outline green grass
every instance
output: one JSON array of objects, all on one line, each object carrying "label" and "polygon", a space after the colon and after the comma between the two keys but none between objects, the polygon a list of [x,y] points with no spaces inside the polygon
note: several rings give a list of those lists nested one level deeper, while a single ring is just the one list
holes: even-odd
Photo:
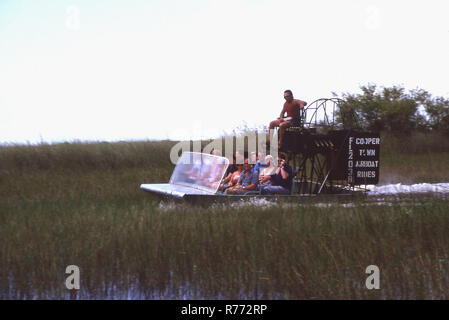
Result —
[{"label": "green grass", "polygon": [[400,154],[382,155],[381,152],[380,163],[380,184],[385,184],[398,183],[409,184],[426,182],[429,183],[449,182],[449,152],[440,152],[438,153],[428,153],[408,154],[398,153]]},{"label": "green grass", "polygon": [[0,162],[2,166],[2,171],[35,170],[57,170],[66,169],[74,171],[79,171],[92,169],[113,170],[122,168],[151,167],[155,165],[159,165],[167,166],[170,162],[169,154],[172,147],[177,142],[167,141],[141,141],[137,142],[118,142],[114,143],[102,142],[88,142],[30,145],[14,145],[0,146]]},{"label": "green grass", "polygon": [[[149,142],[72,144],[0,147],[0,299],[69,298],[70,294],[64,285],[66,266],[74,264],[81,268],[81,283],[80,298],[204,298],[333,299],[448,299],[449,238],[445,235],[449,225],[449,200],[415,200],[402,207],[398,201],[390,205],[366,206],[361,202],[347,208],[336,203],[330,207],[322,207],[311,204],[289,206],[281,204],[271,207],[249,206],[231,206],[199,207],[180,205],[160,205],[157,197],[139,190],[140,183],[167,182],[173,169],[168,157],[173,142]],[[395,154],[381,151],[381,174],[392,173],[394,182],[401,182],[408,178],[412,182],[438,181],[448,176],[448,153],[428,151],[409,155],[399,152]],[[380,266],[381,290],[367,290],[364,286],[366,277],[365,268],[372,264]]]},{"label": "green grass", "polygon": [[[272,298],[291,299],[428,298],[447,299],[449,243],[446,232],[449,225],[448,202],[415,203],[406,207],[384,206],[343,208],[338,206],[323,209],[312,206],[288,208],[278,207],[265,210],[251,206],[233,209],[226,207],[215,209],[177,206],[172,209],[160,209],[156,203],[142,195],[141,199],[98,201],[92,200],[82,201],[26,203],[2,206],[1,257],[0,261],[2,298],[63,298],[69,293],[63,288],[65,267],[73,263],[81,268],[81,298],[123,297],[135,285],[143,298],[181,298],[185,296],[196,298]],[[372,264],[379,265],[381,272],[381,291],[371,291],[364,288],[365,268]],[[5,291],[12,283],[13,291]],[[116,288],[107,290],[105,285]]]}]

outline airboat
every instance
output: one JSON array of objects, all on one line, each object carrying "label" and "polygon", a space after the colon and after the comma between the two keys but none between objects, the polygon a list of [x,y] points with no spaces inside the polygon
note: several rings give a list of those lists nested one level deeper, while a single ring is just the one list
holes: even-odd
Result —
[{"label": "airboat", "polygon": [[[342,197],[348,197],[366,194],[368,190],[366,186],[379,184],[379,167],[380,137],[379,133],[354,129],[354,114],[350,115],[351,120],[342,126],[341,119],[349,117],[341,115],[337,124],[337,112],[343,112],[340,107],[344,100],[337,98],[322,98],[311,103],[300,111],[300,125],[296,127],[290,127],[284,132],[283,145],[278,151],[284,153],[293,171],[293,185],[290,195],[263,195],[258,191],[250,191],[242,195],[229,195],[219,191],[220,183],[224,176],[230,163],[228,158],[199,152],[183,152],[179,159],[170,179],[169,183],[151,184],[141,184],[140,189],[168,198],[179,199],[194,202],[244,199],[257,197],[296,200],[321,196]],[[267,148],[266,155],[271,152]]]}]

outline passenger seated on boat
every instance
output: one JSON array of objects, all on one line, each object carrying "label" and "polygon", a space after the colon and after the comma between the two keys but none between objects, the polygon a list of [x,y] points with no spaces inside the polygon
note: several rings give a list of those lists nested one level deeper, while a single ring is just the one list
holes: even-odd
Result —
[{"label": "passenger seated on boat", "polygon": [[229,156],[227,157],[229,161],[229,165],[225,173],[223,180],[227,180],[225,182],[227,183],[231,177],[233,172],[237,171],[236,157],[237,156],[233,155],[232,160]]},{"label": "passenger seated on boat", "polygon": [[258,152],[259,168],[262,169],[267,167],[265,153],[261,151]]},{"label": "passenger seated on boat", "polygon": [[[236,171],[238,170],[237,164],[241,164],[243,166],[244,161],[243,157],[239,151],[236,151],[232,159],[227,156],[227,157],[229,161],[229,165],[225,173],[224,177],[222,181],[222,185],[227,184],[231,181],[232,174]],[[221,190],[221,187],[218,189]]]},{"label": "passenger seated on boat", "polygon": [[227,194],[244,194],[249,191],[256,191],[258,186],[258,174],[252,168],[247,157],[244,159],[243,170],[240,176],[239,180],[235,186],[229,188],[224,192]]},{"label": "passenger seated on boat", "polygon": [[259,176],[259,185],[260,187],[272,185],[272,176],[275,174],[276,168],[274,165],[273,158],[270,154],[265,157],[265,167],[261,169]]},{"label": "passenger seated on boat", "polygon": [[259,174],[260,165],[260,161],[257,158],[257,156],[255,152],[253,152],[255,151],[251,152],[251,159],[250,163],[252,167],[251,171],[252,170],[257,171],[257,174]]},{"label": "passenger seated on boat", "polygon": [[292,186],[293,176],[293,172],[291,167],[286,163],[284,155],[279,155],[277,160],[278,166],[274,174],[271,179],[271,185],[261,187],[261,195],[284,194],[290,194]]},{"label": "passenger seated on boat", "polygon": [[253,170],[260,174],[261,167],[262,168],[266,166],[261,163],[262,159],[263,161],[263,156],[261,157],[260,155],[264,153],[260,152],[256,155],[256,152],[251,152],[251,163],[254,164]]},{"label": "passenger seated on boat", "polygon": [[223,192],[227,189],[234,186],[238,183],[241,173],[243,169],[243,164],[236,164],[237,169],[233,172],[228,175],[225,179],[223,179],[221,184],[219,188],[219,190]]}]

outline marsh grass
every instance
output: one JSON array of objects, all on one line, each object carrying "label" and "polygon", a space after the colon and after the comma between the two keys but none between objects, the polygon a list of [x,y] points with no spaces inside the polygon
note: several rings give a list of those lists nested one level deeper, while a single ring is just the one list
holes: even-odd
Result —
[{"label": "marsh grass", "polygon": [[[266,207],[229,205],[209,207],[160,204],[159,199],[138,189],[141,183],[167,182],[173,169],[168,157],[173,142],[148,142],[109,144],[99,143],[0,147],[0,299],[67,299],[72,297],[64,285],[66,266],[73,264],[81,268],[81,289],[76,297],[84,299],[124,299],[128,298],[175,299],[185,298],[232,299],[448,299],[449,239],[446,235],[449,225],[449,200],[424,201],[417,199],[403,206],[400,202],[368,207],[359,202],[348,208],[335,203],[325,207],[307,204],[285,206],[282,202]],[[416,182],[426,182],[436,167],[435,180],[443,173],[447,175],[447,153],[424,153],[412,155],[381,153],[383,170],[397,174],[397,180],[409,177]],[[373,264],[379,266],[381,273],[381,290],[367,290],[365,268]],[[402,171],[396,162],[401,156],[410,167]]]},{"label": "marsh grass", "polygon": [[439,153],[395,154],[381,156],[380,163],[380,184],[390,184],[395,183],[410,184],[427,182],[425,183],[432,183],[449,182],[449,152],[439,152]]},{"label": "marsh grass", "polygon": [[0,161],[3,171],[12,170],[59,170],[63,169],[74,170],[98,170],[143,167],[150,167],[156,164],[166,164],[170,163],[169,159],[170,149],[177,143],[172,141],[138,141],[134,142],[117,142],[113,143],[105,142],[85,142],[46,144],[34,145],[15,145],[15,144],[0,146]]},{"label": "marsh grass", "polygon": [[435,132],[415,132],[408,135],[394,135],[390,133],[381,133],[381,154],[391,155],[396,154],[403,154],[407,155],[415,154],[432,153],[449,152],[449,136]]},{"label": "marsh grass", "polygon": [[[376,298],[399,299],[447,299],[449,243],[446,232],[449,225],[448,202],[414,203],[406,207],[400,205],[346,208],[336,205],[329,208],[320,208],[315,206],[275,207],[264,210],[250,206],[230,210],[228,206],[218,207],[212,212],[207,208],[176,206],[169,210],[161,210],[155,201],[144,197],[139,199],[82,202],[75,200],[64,203],[25,203],[14,206],[2,206],[1,260],[1,298],[64,298],[69,294],[64,287],[64,270],[67,265],[74,264],[81,268],[81,287],[80,298],[126,298],[130,290],[137,290],[140,298],[216,298],[243,299],[247,298],[284,299],[353,299]],[[365,267],[373,264],[379,266],[381,273],[381,289],[372,291],[365,289]]]}]

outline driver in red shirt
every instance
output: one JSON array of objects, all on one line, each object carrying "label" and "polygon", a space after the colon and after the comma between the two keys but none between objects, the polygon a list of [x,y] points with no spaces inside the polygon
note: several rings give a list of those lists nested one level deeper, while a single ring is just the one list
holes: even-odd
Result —
[{"label": "driver in red shirt", "polygon": [[[300,116],[299,111],[304,108],[307,103],[301,100],[293,98],[293,94],[291,90],[284,90],[284,97],[286,101],[281,112],[279,119],[270,122],[269,128],[269,132],[268,143],[270,143],[272,130],[276,127],[279,127],[279,142],[278,147],[281,148],[283,136],[285,129],[291,126],[300,126]],[[291,118],[287,120],[284,119],[285,113],[287,113],[286,118]]]}]

